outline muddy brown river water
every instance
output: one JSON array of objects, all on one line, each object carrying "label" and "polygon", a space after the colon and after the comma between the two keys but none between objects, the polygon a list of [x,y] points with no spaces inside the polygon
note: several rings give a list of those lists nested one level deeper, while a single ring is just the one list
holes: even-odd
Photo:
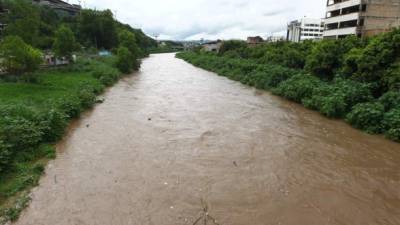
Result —
[{"label": "muddy brown river water", "polygon": [[197,224],[248,225],[400,225],[400,145],[378,136],[371,136],[354,129],[343,122],[325,118],[296,104],[194,67],[181,60],[174,58],[174,54],[159,54],[145,59],[140,72],[121,81],[104,95],[106,101],[89,112],[72,125],[65,140],[58,145],[58,158],[49,164],[39,186],[32,191],[33,201],[16,224],[31,225],[192,225],[199,219]]}]

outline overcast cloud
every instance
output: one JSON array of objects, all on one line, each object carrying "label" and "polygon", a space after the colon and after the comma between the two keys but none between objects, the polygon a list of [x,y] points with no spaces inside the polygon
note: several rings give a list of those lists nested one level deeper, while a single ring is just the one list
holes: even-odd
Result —
[{"label": "overcast cloud", "polygon": [[202,39],[244,39],[248,36],[258,35],[265,37],[272,35],[285,35],[285,31],[287,22],[306,16],[314,18],[320,18],[324,15],[326,0],[110,0],[85,0],[85,6],[91,8],[104,9],[108,8],[112,10],[120,21],[127,23],[136,28],[140,28],[147,34],[151,36],[159,35],[159,39],[185,40]]}]

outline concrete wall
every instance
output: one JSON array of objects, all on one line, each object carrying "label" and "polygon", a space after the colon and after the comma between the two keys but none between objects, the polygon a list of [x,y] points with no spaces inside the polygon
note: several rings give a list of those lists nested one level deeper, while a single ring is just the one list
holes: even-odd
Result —
[{"label": "concrete wall", "polygon": [[377,34],[391,29],[400,26],[400,0],[363,0],[368,4],[366,12],[361,14],[362,18],[364,18],[364,26],[361,31],[363,36],[369,36]]}]

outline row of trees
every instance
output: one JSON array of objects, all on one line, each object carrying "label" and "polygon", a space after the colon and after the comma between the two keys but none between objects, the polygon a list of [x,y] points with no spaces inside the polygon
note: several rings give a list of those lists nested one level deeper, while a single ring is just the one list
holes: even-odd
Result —
[{"label": "row of trees", "polygon": [[300,43],[281,42],[264,44],[257,47],[248,47],[244,42],[238,41],[226,41],[221,48],[219,55],[234,58],[249,59],[261,64],[275,64],[297,69],[301,69],[325,81],[331,81],[337,77],[354,80],[371,84],[375,87],[374,96],[378,97],[389,90],[400,90],[400,78],[399,74],[400,60],[400,29],[395,31],[379,35],[375,37],[361,39],[354,36],[350,36],[344,39],[336,40],[325,40],[317,42],[307,41]]},{"label": "row of trees", "polygon": [[[131,60],[126,66],[122,66],[122,62],[118,63],[122,70],[127,71],[138,68],[138,63],[137,59],[146,55],[149,49],[157,45],[155,41],[147,36],[140,30],[134,29],[129,26],[116,21],[110,10],[100,11],[88,9],[82,10],[78,16],[72,16],[61,14],[48,7],[34,4],[28,0],[0,0],[1,8],[8,9],[8,13],[2,14],[0,19],[6,23],[7,27],[0,37],[0,57],[4,59],[2,62],[2,67],[13,73],[30,72],[36,68],[40,62],[37,57],[40,55],[40,50],[53,50],[55,56],[71,59],[72,52],[80,50],[99,49],[111,50],[116,53],[121,53],[120,61],[127,59]],[[31,61],[37,63],[34,65],[27,65],[26,61]],[[129,70],[123,67],[129,66]],[[129,54],[125,54],[127,49]]]}]

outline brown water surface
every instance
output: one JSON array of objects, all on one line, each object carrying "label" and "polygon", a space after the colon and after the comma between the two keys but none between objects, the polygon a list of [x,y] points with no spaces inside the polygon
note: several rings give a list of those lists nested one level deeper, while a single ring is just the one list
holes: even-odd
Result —
[{"label": "brown water surface", "polygon": [[[301,106],[194,67],[181,60],[174,58],[174,54],[159,54],[144,60],[140,73],[122,80],[105,94],[106,101],[73,125],[64,141],[58,147],[59,154],[57,159],[50,163],[40,184],[33,192],[33,201],[16,224],[25,225],[193,225],[197,219],[203,218],[198,224],[245,225],[321,225],[330,224],[345,225],[400,225],[400,145],[378,136],[370,136],[352,128],[343,122],[330,120]],[[204,222],[204,207],[210,217]]]}]

